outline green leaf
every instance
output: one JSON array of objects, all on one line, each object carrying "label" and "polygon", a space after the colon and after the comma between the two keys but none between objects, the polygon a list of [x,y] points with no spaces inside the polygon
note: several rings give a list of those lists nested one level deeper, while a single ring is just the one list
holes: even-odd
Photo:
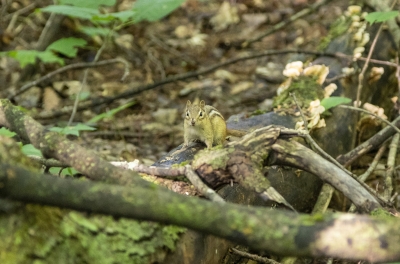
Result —
[{"label": "green leaf", "polygon": [[81,28],[80,26],[78,30],[89,36],[105,36],[109,35],[109,34],[111,30],[107,28],[101,28],[85,26],[82,26]]},{"label": "green leaf", "polygon": [[96,128],[80,123],[75,126],[74,127],[76,130],[81,131],[92,131],[96,130]]},{"label": "green leaf", "polygon": [[29,64],[31,64],[35,63],[37,57],[40,52],[39,51],[29,50],[20,50],[18,51],[15,50],[7,52],[8,56],[13,58],[17,60],[20,64],[21,68],[23,68]]},{"label": "green leaf", "polygon": [[137,0],[134,5],[133,9],[136,13],[135,21],[138,22],[142,20],[155,21],[160,19],[167,15],[174,10],[180,6],[186,0],[151,0],[153,1],[145,0]]},{"label": "green leaf", "polygon": [[57,56],[57,55],[50,51],[46,51],[42,52],[39,52],[37,55],[37,56],[42,62],[47,63],[59,63],[60,65],[64,65],[65,63],[63,59]]},{"label": "green leaf", "polygon": [[60,65],[64,65],[64,60],[53,53],[49,51],[45,51],[25,50],[12,50],[14,51],[4,52],[0,55],[6,55],[17,60],[20,64],[21,68],[23,68],[29,64],[31,64],[35,63],[36,59],[39,59],[45,63],[59,63]]},{"label": "green leaf", "polygon": [[43,157],[43,156],[40,150],[36,149],[32,144],[26,144],[28,145],[23,145],[21,151],[22,149],[22,153],[26,154],[24,155],[29,155]]},{"label": "green leaf", "polygon": [[86,41],[82,39],[76,38],[64,38],[54,42],[50,45],[49,45],[45,51],[25,50],[15,50],[3,53],[0,55],[7,55],[17,60],[20,64],[23,69],[26,65],[35,63],[36,59],[40,59],[43,63],[57,63],[61,65],[65,64],[64,60],[55,54],[54,52],[57,52],[69,57],[75,57],[77,53],[77,47],[82,47],[86,45]]},{"label": "green leaf", "polygon": [[16,133],[9,130],[4,127],[0,128],[0,136],[3,136],[11,138],[12,137],[16,135]]},{"label": "green leaf", "polygon": [[87,43],[86,41],[80,38],[75,38],[71,37],[69,38],[63,38],[56,41],[49,45],[46,49],[46,51],[55,51],[60,53],[71,58],[76,56],[78,50],[77,47],[84,47]]},{"label": "green leaf", "polygon": [[123,22],[127,22],[129,20],[133,19],[135,17],[136,13],[134,10],[125,10],[127,11],[123,11],[115,13],[108,14],[122,21]]},{"label": "green leaf", "polygon": [[372,24],[376,22],[384,22],[394,18],[399,14],[399,11],[387,11],[385,12],[372,12],[368,14],[365,18],[370,24]]},{"label": "green leaf", "polygon": [[333,96],[331,97],[325,98],[321,101],[321,105],[325,108],[325,111],[329,109],[339,105],[342,104],[347,104],[351,102],[351,99],[344,97],[337,97]]},{"label": "green leaf", "polygon": [[98,115],[89,120],[87,123],[91,124],[96,123],[105,118],[111,117],[120,111],[125,109],[135,104],[137,102],[132,101],[124,105],[122,105],[109,111]]},{"label": "green leaf", "polygon": [[81,7],[65,5],[49,5],[49,6],[39,9],[45,12],[51,12],[64,15],[78,18],[91,20],[93,16],[98,15],[100,15],[100,13],[97,9]]},{"label": "green leaf", "polygon": [[68,4],[79,7],[92,8],[96,9],[100,7],[102,5],[107,6],[111,6],[115,5],[116,0],[83,0],[85,1],[77,0],[59,0],[59,4],[64,5]]},{"label": "green leaf", "polygon": [[53,127],[49,129],[51,131],[60,133],[66,135],[70,135],[79,136],[79,132],[82,131],[92,131],[97,129],[84,124],[82,124],[80,123],[75,126],[63,127],[65,128],[57,127]]}]

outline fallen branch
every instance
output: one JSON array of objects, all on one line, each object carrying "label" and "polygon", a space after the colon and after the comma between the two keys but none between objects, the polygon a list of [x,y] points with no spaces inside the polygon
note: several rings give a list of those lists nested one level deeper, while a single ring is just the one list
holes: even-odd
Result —
[{"label": "fallen branch", "polygon": [[[351,151],[338,157],[337,160],[346,167],[360,157],[364,155],[372,150],[377,148],[381,146],[387,139],[395,134],[396,130],[391,126],[387,126],[380,131],[369,139],[358,146]],[[391,122],[393,125],[399,128],[400,126],[400,116]]]},{"label": "fallen branch", "polygon": [[261,208],[255,208],[227,203],[214,203],[165,191],[158,187],[135,187],[106,184],[67,178],[61,178],[35,173],[4,163],[0,163],[0,196],[19,201],[56,206],[82,211],[158,222],[166,224],[172,224],[187,227],[201,232],[215,235],[248,246],[253,250],[268,251],[275,254],[289,256],[332,257],[356,260],[367,260],[372,262],[400,260],[400,220],[393,218],[380,218],[339,213],[321,216],[300,215],[291,212]]}]

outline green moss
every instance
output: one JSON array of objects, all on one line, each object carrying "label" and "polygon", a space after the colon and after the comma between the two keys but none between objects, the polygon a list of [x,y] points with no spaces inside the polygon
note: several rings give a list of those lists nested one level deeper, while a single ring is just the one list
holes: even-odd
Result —
[{"label": "green moss", "polygon": [[326,37],[323,38],[320,43],[317,49],[322,50],[326,48],[332,41],[333,40],[342,35],[348,30],[352,22],[350,18],[342,16],[343,17],[338,18],[330,27],[330,29]]},{"label": "green moss", "polygon": [[292,81],[290,87],[285,90],[278,96],[274,98],[273,108],[280,106],[284,108],[290,108],[296,104],[293,98],[290,94],[295,93],[298,102],[301,107],[308,107],[311,101],[318,99],[322,100],[324,96],[324,92],[320,85],[316,81],[315,77],[307,76],[301,76],[297,79]]},{"label": "green moss", "polygon": [[213,159],[210,160],[209,163],[214,170],[221,169],[225,168],[226,166],[227,161],[229,160],[230,156],[229,154],[233,152],[234,150],[234,148],[225,148],[227,149],[222,149],[219,151],[213,154]]},{"label": "green moss", "polygon": [[318,213],[314,213],[316,214],[309,215],[305,215],[300,217],[301,219],[301,225],[306,226],[313,226],[317,224],[318,223],[326,221],[326,219],[328,215],[326,214]]},{"label": "green moss", "polygon": [[255,116],[264,114],[268,112],[269,111],[263,110],[257,110],[253,111],[250,115],[251,116]]},{"label": "green moss", "polygon": [[325,215],[321,213],[314,213],[316,214],[312,214],[311,217],[315,222],[321,222],[325,220]]},{"label": "green moss", "polygon": [[183,167],[190,164],[190,161],[186,160],[188,161],[184,161],[178,164],[174,164],[173,163],[172,168],[176,168]]},{"label": "green moss", "polygon": [[175,250],[175,242],[179,239],[179,235],[186,229],[173,226],[165,226],[151,222],[138,221],[121,218],[117,220],[110,216],[90,215],[83,213],[55,208],[36,205],[29,205],[14,214],[0,215],[0,226],[5,228],[0,229],[0,264],[16,263],[31,263],[39,257],[42,263],[144,263],[161,262],[165,256],[165,248]]},{"label": "green moss", "polygon": [[374,210],[369,214],[372,216],[379,218],[393,218],[393,216],[386,210],[382,208],[378,208]]}]

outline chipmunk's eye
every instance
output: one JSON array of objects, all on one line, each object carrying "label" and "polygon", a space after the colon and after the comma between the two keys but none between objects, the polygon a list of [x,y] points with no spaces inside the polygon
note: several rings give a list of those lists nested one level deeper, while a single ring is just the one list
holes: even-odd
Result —
[{"label": "chipmunk's eye", "polygon": [[189,112],[186,112],[186,116],[189,117]]},{"label": "chipmunk's eye", "polygon": [[201,113],[200,111],[199,116],[202,117],[203,115],[202,111]]}]

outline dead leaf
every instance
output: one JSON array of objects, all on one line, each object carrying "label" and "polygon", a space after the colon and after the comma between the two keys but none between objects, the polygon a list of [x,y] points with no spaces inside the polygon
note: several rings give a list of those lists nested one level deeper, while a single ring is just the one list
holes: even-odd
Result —
[{"label": "dead leaf", "polygon": [[253,87],[254,85],[254,83],[250,81],[242,81],[235,85],[231,88],[231,92],[230,92],[232,95],[237,94],[241,92],[245,91]]},{"label": "dead leaf", "polygon": [[50,87],[46,87],[44,90],[43,99],[43,109],[47,111],[54,110],[58,108],[59,108],[61,100],[61,99],[57,93],[51,88]]},{"label": "dead leaf", "polygon": [[211,18],[210,22],[213,26],[215,31],[217,32],[221,31],[225,29],[229,26],[238,23],[240,19],[239,19],[237,7],[236,6],[232,6],[228,1],[224,1],[221,5],[216,15],[215,16]]}]

